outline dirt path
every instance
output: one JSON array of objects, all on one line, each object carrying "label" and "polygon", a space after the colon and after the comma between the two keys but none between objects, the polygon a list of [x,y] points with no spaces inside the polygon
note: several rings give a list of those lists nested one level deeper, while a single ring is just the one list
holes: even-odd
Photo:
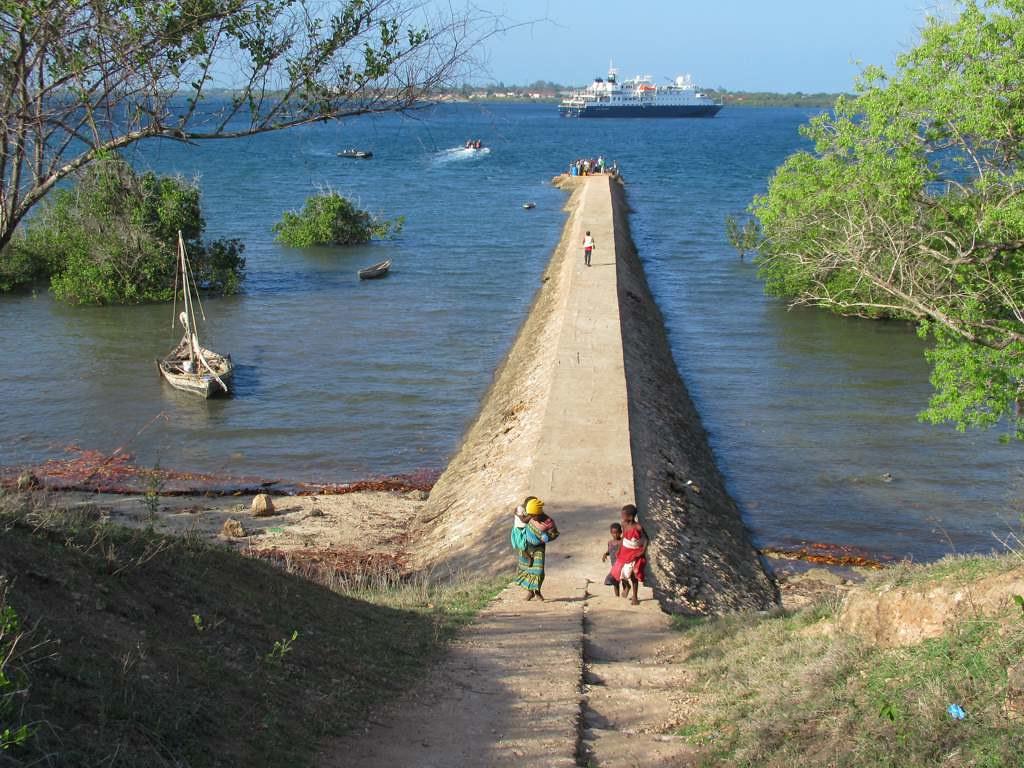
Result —
[{"label": "dirt path", "polygon": [[[685,765],[690,749],[663,732],[671,728],[671,706],[655,665],[659,644],[667,640],[666,618],[645,588],[641,606],[632,607],[601,585],[608,568],[600,561],[610,525],[622,504],[633,501],[633,470],[616,275],[616,255],[612,197],[607,176],[581,180],[581,195],[554,263],[568,276],[550,388],[527,485],[518,493],[540,495],[563,533],[548,549],[547,603],[524,602],[522,590],[511,586],[480,617],[415,695],[378,714],[364,735],[333,746],[323,758],[322,766],[468,766]],[[587,229],[598,243],[591,268],[584,266],[579,243]],[[512,551],[502,542],[505,562],[512,563]]]}]

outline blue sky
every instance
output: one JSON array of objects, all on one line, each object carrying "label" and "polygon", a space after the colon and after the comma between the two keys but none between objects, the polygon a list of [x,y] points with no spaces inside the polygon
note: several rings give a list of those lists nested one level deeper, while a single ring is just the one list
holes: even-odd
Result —
[{"label": "blue sky", "polygon": [[580,85],[605,72],[611,57],[619,68],[621,77],[648,73],[659,79],[689,72],[699,84],[734,89],[817,92],[848,90],[859,69],[857,62],[890,66],[898,53],[913,45],[928,10],[934,12],[934,0],[591,0],[519,0],[505,4],[480,1],[480,5],[513,21],[544,20],[491,39],[487,44],[487,67],[492,80],[523,84],[541,79]]}]

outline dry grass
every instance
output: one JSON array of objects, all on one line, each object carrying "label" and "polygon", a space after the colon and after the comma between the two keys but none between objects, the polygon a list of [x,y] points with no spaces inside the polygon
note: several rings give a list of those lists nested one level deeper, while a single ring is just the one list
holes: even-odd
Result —
[{"label": "dry grass", "polygon": [[0,753],[0,765],[219,766],[235,765],[298,766],[310,764],[322,739],[341,735],[364,720],[372,708],[416,684],[443,650],[445,641],[497,592],[498,585],[453,578],[443,582],[399,579],[392,574],[368,572],[333,583],[317,584],[192,536],[170,537],[100,522],[90,509],[66,513],[37,496],[0,497],[0,574],[11,581],[8,599],[24,622],[55,642],[57,655],[31,667],[21,715],[38,726],[27,746]]},{"label": "dry grass", "polygon": [[[684,665],[694,673],[688,724],[679,733],[703,749],[704,766],[774,766],[792,768],[827,766],[988,766],[992,768],[1024,765],[1024,729],[1010,727],[1000,711],[1007,686],[1006,668],[1024,657],[1024,615],[1017,607],[1001,616],[968,620],[941,637],[909,648],[877,649],[834,631],[832,620],[839,606],[833,601],[792,613],[750,614],[707,620],[678,620],[688,653]],[[995,573],[1019,563],[1013,558],[994,558],[984,563],[959,559],[913,569],[913,578],[938,583],[948,579],[954,589],[966,574]],[[949,704],[959,704],[967,713],[966,720],[954,720],[946,711]],[[900,571],[889,578],[905,579]]]}]

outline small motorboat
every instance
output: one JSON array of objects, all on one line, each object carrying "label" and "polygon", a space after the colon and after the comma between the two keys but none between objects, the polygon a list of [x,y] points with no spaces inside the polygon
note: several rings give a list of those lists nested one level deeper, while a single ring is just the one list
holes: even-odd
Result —
[{"label": "small motorboat", "polygon": [[536,208],[536,203],[532,201],[522,203],[522,208],[526,210],[530,210]]},{"label": "small motorboat", "polygon": [[381,278],[387,274],[392,264],[391,260],[386,260],[358,271],[358,275],[361,280]]},{"label": "small motorboat", "polygon": [[374,156],[372,151],[361,150],[352,148],[354,149],[349,149],[336,153],[340,157],[354,159],[370,159]]},{"label": "small motorboat", "polygon": [[464,148],[468,150],[473,150],[477,151],[481,150],[486,149],[481,140],[477,139],[470,139],[465,142]]}]

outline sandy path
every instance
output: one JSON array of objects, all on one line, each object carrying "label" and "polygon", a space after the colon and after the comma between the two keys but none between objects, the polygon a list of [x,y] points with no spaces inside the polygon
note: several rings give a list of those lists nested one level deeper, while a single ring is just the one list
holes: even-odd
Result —
[{"label": "sandy path", "polygon": [[[626,388],[617,294],[612,204],[608,177],[582,179],[581,198],[554,261],[569,275],[550,391],[527,485],[519,493],[540,495],[563,533],[548,549],[547,603],[524,602],[522,590],[511,586],[481,616],[415,694],[377,714],[364,735],[333,746],[323,757],[322,766],[518,766],[522,765],[571,766],[583,758],[601,766],[672,765],[687,760],[689,750],[674,739],[661,736],[668,707],[659,703],[661,689],[642,684],[652,672],[658,644],[669,639],[665,632],[667,620],[645,588],[639,608],[616,599],[601,584],[608,568],[599,560],[620,505],[634,500]],[[598,244],[592,267],[584,267],[579,243],[588,228]],[[622,696],[633,696],[633,705],[620,706]],[[510,564],[513,556],[506,543],[504,556]],[[619,680],[612,691],[602,680]]]}]

